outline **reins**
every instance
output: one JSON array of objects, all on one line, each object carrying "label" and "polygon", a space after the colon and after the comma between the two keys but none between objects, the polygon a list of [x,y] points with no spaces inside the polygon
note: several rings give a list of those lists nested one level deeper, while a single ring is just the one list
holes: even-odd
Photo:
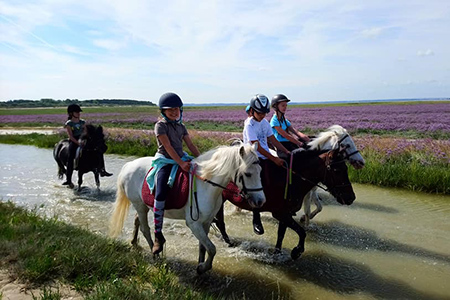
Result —
[{"label": "reins", "polygon": [[[244,180],[242,174],[239,178],[239,181],[242,182],[243,187],[242,191],[240,188],[238,193],[234,190],[227,188],[227,187],[210,180],[202,177],[196,173],[197,168],[197,164],[193,164],[195,165],[190,169],[193,170],[189,172],[192,178],[190,186],[190,211],[191,217],[193,221],[197,221],[199,216],[198,200],[196,186],[196,178],[197,178],[215,187],[218,187],[226,191],[228,191],[245,199],[248,199],[248,195],[247,192],[253,192],[262,191],[264,187],[256,188],[247,188]],[[197,208],[197,219],[194,219],[192,205],[193,207],[193,197]],[[237,177],[238,173],[237,171],[234,180],[235,184]]]}]

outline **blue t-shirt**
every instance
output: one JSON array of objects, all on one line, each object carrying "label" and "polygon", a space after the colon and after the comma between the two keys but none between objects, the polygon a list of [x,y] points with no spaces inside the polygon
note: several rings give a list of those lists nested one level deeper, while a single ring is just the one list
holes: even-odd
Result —
[{"label": "blue t-shirt", "polygon": [[285,131],[287,132],[287,128],[291,126],[291,124],[286,118],[284,122],[280,122],[276,114],[275,113],[271,119],[270,124],[270,125],[272,128],[273,133],[276,139],[281,142],[285,142],[289,141],[289,140],[285,138],[280,134],[277,131],[274,127],[280,127]]}]

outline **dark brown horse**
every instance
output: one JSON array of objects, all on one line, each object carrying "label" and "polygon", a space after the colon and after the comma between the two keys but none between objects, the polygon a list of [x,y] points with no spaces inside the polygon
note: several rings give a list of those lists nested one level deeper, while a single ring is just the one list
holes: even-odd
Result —
[{"label": "dark brown horse", "polygon": [[[287,170],[279,167],[273,164],[269,164],[267,176],[262,176],[262,181],[266,198],[266,202],[259,210],[264,211],[271,212],[273,217],[279,221],[277,244],[275,248],[278,253],[281,249],[286,230],[288,227],[295,231],[299,237],[298,245],[291,252],[291,257],[296,260],[304,251],[304,245],[306,233],[302,226],[293,219],[293,215],[301,209],[304,196],[314,187],[319,185],[320,182],[324,184],[329,192],[334,196],[339,203],[349,205],[355,200],[355,195],[348,177],[348,170],[345,161],[345,153],[339,149],[325,152],[321,151],[300,149],[293,152],[292,171],[292,183],[289,187],[287,199],[285,199],[286,177]],[[216,218],[215,222],[221,233],[225,241],[230,245],[231,243],[225,229],[223,205]],[[237,202],[230,197],[224,192],[224,201],[229,200],[235,205],[243,209],[253,210],[245,201]]]},{"label": "dark brown horse", "polygon": [[[80,191],[83,180],[83,175],[89,172],[93,172],[97,188],[101,187],[99,178],[100,172],[104,165],[103,155],[107,148],[104,138],[103,130],[102,126],[96,126],[91,124],[87,124],[85,130],[80,139],[82,146],[79,156],[75,165],[75,170],[78,170],[78,189]],[[56,144],[53,151],[53,156],[58,165],[58,176],[61,180],[66,173],[66,168],[69,155],[68,149],[69,149],[69,139],[63,139]]]}]

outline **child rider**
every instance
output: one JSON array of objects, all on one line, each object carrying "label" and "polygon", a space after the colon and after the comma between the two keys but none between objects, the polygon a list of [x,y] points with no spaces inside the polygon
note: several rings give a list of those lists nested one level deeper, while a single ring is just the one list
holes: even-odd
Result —
[{"label": "child rider", "polygon": [[154,131],[157,138],[158,149],[155,158],[163,161],[164,165],[156,172],[156,188],[154,206],[155,242],[151,252],[156,255],[162,251],[165,239],[162,233],[164,211],[166,198],[169,188],[168,181],[173,166],[177,165],[187,172],[190,170],[190,156],[183,151],[183,140],[192,154],[197,157],[200,154],[197,148],[193,143],[184,124],[182,124],[182,110],[183,104],[181,99],[176,93],[164,93],[159,100],[159,106],[162,118],[156,123]]},{"label": "child rider", "polygon": [[[268,163],[274,163],[278,166],[282,166],[286,163],[280,158],[271,154],[269,149],[268,142],[270,142],[275,146],[277,150],[290,155],[290,153],[274,136],[271,128],[269,122],[265,119],[266,115],[270,110],[268,98],[265,95],[257,94],[250,100],[250,109],[249,113],[251,116],[244,123],[243,137],[244,143],[250,143],[248,144],[258,143],[257,153],[260,160],[260,164],[262,168],[261,175],[263,183],[268,183],[266,171]],[[259,235],[264,234],[264,229],[261,222],[259,210],[253,210],[253,222],[254,232]]]}]

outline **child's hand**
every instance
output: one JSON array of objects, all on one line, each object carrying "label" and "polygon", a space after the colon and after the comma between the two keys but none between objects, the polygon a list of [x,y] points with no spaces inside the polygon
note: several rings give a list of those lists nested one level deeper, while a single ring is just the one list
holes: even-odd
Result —
[{"label": "child's hand", "polygon": [[283,167],[285,163],[286,162],[282,159],[278,157],[274,157],[274,163],[278,166]]},{"label": "child's hand", "polygon": [[185,172],[189,172],[190,171],[191,163],[186,161],[183,161],[180,165],[180,166]]}]

